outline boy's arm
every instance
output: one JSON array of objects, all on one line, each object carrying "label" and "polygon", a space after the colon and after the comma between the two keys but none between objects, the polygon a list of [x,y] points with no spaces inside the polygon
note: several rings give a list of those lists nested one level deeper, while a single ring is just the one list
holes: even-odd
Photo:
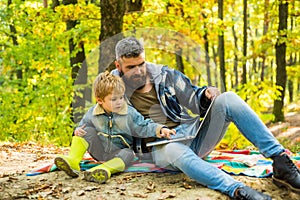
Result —
[{"label": "boy's arm", "polygon": [[74,132],[74,135],[77,136],[81,136],[81,137],[85,135],[86,135],[87,132],[83,129],[87,126],[84,124],[83,125],[76,128]]},{"label": "boy's arm", "polygon": [[128,113],[128,117],[130,118],[129,122],[133,122],[130,125],[132,135],[136,137],[147,138],[152,137],[163,138],[161,137],[170,138],[170,135],[175,135],[176,131],[172,129],[172,130],[167,127],[164,125],[156,123],[151,119],[145,119],[143,115],[137,111],[134,107],[130,106],[129,105]]},{"label": "boy's arm", "polygon": [[93,110],[95,106],[92,107],[85,113],[83,117],[79,123],[78,127],[75,128],[73,135],[78,136],[83,136],[87,133],[84,129],[87,127],[93,127],[91,120]]}]

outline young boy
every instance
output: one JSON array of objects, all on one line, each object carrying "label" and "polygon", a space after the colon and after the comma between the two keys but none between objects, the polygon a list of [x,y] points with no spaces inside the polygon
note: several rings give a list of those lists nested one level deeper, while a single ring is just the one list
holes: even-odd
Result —
[{"label": "young boy", "polygon": [[55,163],[57,167],[71,177],[78,177],[80,169],[79,164],[87,150],[95,160],[107,162],[92,168],[84,172],[84,180],[100,183],[104,183],[115,173],[124,171],[126,167],[134,159],[134,151],[132,150],[133,136],[147,138],[147,137],[170,138],[170,134],[176,135],[175,130],[170,130],[165,126],[155,123],[151,119],[146,119],[131,106],[128,105],[124,98],[125,87],[121,78],[117,76],[113,75],[108,72],[103,72],[98,75],[94,82],[94,93],[97,104],[90,108],[81,121],[79,127],[80,131],[73,136],[72,142],[69,154],[66,156],[61,155],[55,158]]}]

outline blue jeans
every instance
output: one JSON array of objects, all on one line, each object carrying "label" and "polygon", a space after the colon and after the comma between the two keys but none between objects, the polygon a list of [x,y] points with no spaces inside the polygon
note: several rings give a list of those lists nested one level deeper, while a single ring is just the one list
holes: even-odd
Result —
[{"label": "blue jeans", "polygon": [[152,155],[155,162],[158,166],[164,167],[173,170],[178,170],[183,172],[191,178],[203,185],[226,194],[232,197],[234,196],[234,191],[239,187],[243,186],[244,184],[234,179],[229,175],[211,164],[203,160],[202,158],[210,153],[220,141],[224,135],[230,122],[233,122],[244,136],[255,146],[256,146],[265,157],[269,157],[280,154],[284,149],[252,109],[238,96],[234,93],[230,92],[226,92],[217,97],[211,109],[211,112],[209,117],[199,132],[196,138],[188,145],[181,143],[171,143],[153,148]]}]

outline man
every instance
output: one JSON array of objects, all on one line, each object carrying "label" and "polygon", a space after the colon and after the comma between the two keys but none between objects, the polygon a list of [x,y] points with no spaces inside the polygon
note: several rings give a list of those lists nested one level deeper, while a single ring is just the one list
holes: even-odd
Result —
[{"label": "man", "polygon": [[[217,88],[213,87],[199,87],[192,85],[190,80],[180,72],[161,65],[156,65],[145,61],[145,53],[143,45],[134,37],[129,37],[123,39],[116,44],[116,68],[112,73],[120,75],[124,80],[126,87],[126,95],[133,106],[147,118],[151,118],[158,123],[162,123],[176,130],[176,137],[187,135],[197,135],[194,140],[182,142],[175,142],[153,147],[152,152],[153,161],[159,166],[181,171],[199,183],[212,189],[217,190],[236,199],[271,199],[271,197],[255,190],[234,179],[229,175],[212,165],[201,159],[211,152],[223,136],[230,122],[234,123],[245,137],[257,147],[264,156],[273,159],[273,165],[274,173],[273,180],[276,185],[281,186],[285,186],[296,192],[300,193],[300,177],[299,170],[291,161],[282,145],[280,144],[254,112],[242,99],[232,92],[226,92],[221,94]],[[210,111],[210,116],[205,122],[198,135],[199,117],[205,114],[213,98],[215,99]]]}]

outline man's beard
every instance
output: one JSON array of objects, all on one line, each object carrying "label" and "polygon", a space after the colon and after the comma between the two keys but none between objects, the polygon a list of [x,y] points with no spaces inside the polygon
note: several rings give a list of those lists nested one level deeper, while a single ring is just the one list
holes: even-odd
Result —
[{"label": "man's beard", "polygon": [[[127,87],[128,87],[133,90],[138,90],[144,87],[146,83],[146,75],[136,75],[129,78],[128,78],[121,72],[123,80],[126,86]],[[134,78],[138,78],[139,79],[134,79]]]}]

